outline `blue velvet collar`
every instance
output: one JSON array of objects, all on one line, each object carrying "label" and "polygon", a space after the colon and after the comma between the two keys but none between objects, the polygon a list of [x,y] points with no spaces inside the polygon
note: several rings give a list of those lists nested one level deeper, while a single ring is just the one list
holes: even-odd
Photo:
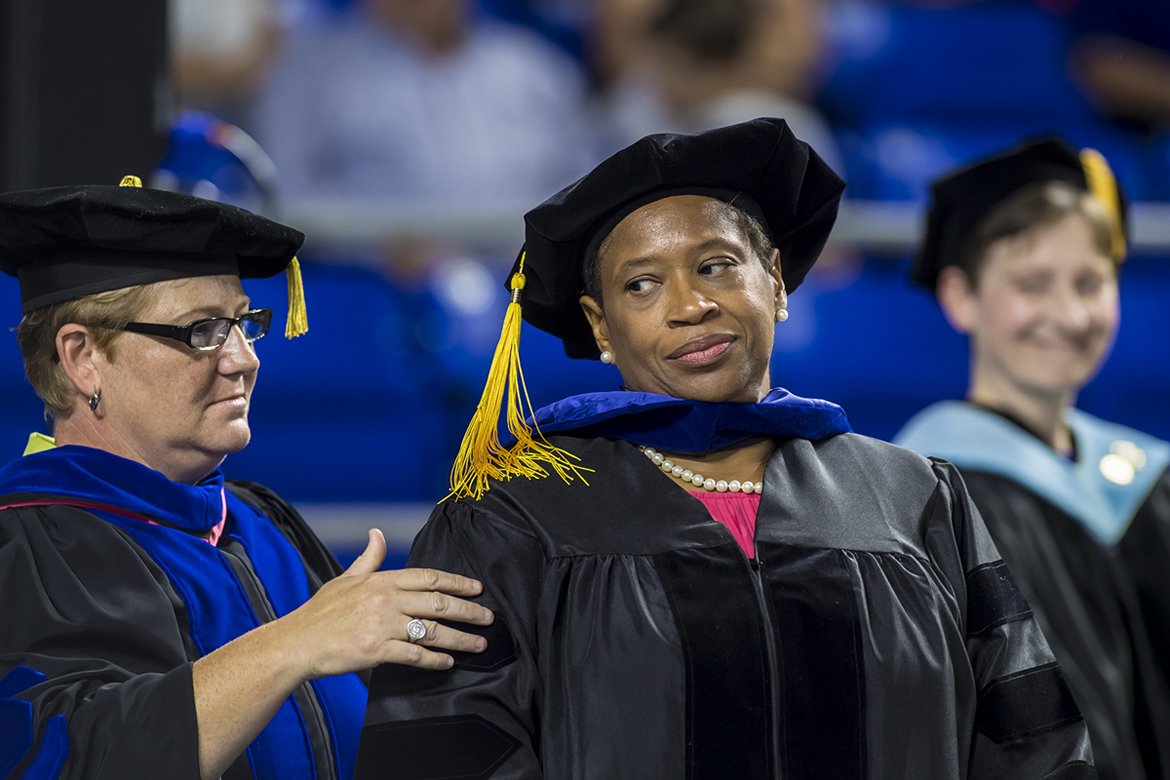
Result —
[{"label": "blue velvet collar", "polygon": [[560,433],[626,440],[670,452],[703,455],[758,438],[796,438],[814,440],[852,431],[841,406],[826,401],[799,397],[777,387],[758,403],[708,403],[634,391],[611,391],[570,396],[537,411],[533,417],[541,432],[547,435]]},{"label": "blue velvet collar", "polygon": [[98,449],[74,445],[65,445],[19,458],[0,469],[0,495],[23,493],[44,494],[113,506],[148,517],[159,523],[199,535],[205,534],[222,519],[224,477],[218,469],[196,485],[175,483],[161,473],[141,464]]}]

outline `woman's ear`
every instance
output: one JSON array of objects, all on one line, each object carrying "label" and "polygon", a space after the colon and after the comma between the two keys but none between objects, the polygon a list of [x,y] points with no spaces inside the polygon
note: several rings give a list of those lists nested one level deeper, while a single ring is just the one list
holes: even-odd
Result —
[{"label": "woman's ear", "polygon": [[969,335],[974,327],[976,319],[976,292],[967,273],[956,266],[947,266],[941,270],[936,287],[936,295],[943,313],[949,324],[958,332]]},{"label": "woman's ear", "polygon": [[773,283],[775,300],[775,311],[778,313],[787,309],[787,294],[783,279],[779,250],[774,248],[768,272]]},{"label": "woman's ear", "polygon": [[101,389],[101,365],[105,362],[95,342],[93,334],[86,326],[74,323],[67,323],[58,330],[55,341],[56,349],[60,364],[66,376],[82,397],[87,399]]},{"label": "woman's ear", "polygon": [[579,297],[579,303],[589,324],[599,351],[612,351],[608,335],[608,330],[603,309],[600,303],[590,295],[584,294]]}]

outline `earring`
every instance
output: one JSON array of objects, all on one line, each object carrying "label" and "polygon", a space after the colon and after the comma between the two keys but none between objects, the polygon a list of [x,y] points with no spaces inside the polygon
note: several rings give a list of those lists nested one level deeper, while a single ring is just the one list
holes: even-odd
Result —
[{"label": "earring", "polygon": [[600,353],[600,361],[604,364],[611,364],[613,361],[613,354],[607,350]]},{"label": "earring", "polygon": [[88,404],[91,411],[96,412],[101,399],[101,394],[99,389],[95,389],[92,396],[88,399]]},{"label": "earring", "polygon": [[789,314],[787,310],[783,308],[777,310],[776,314],[776,318],[777,322],[783,322],[787,320],[789,316]]}]

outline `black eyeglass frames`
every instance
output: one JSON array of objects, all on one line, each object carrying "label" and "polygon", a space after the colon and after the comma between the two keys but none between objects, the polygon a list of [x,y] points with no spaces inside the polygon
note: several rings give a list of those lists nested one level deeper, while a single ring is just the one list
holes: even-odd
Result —
[{"label": "black eyeglass frames", "polygon": [[252,343],[266,335],[270,326],[272,315],[272,309],[251,309],[237,317],[216,317],[197,320],[185,326],[135,322],[126,323],[120,330],[172,339],[183,343],[192,349],[204,351],[217,349],[225,343],[232,329],[238,325],[247,342]]}]

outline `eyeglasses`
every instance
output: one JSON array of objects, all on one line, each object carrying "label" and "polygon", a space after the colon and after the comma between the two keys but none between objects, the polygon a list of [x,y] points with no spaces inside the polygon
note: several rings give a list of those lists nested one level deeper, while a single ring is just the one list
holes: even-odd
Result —
[{"label": "eyeglasses", "polygon": [[179,341],[196,350],[204,351],[217,349],[225,343],[232,329],[238,325],[246,341],[252,343],[266,335],[270,326],[273,310],[265,308],[249,310],[238,317],[216,317],[197,320],[185,326],[132,322],[126,324],[120,330],[162,337]]}]

